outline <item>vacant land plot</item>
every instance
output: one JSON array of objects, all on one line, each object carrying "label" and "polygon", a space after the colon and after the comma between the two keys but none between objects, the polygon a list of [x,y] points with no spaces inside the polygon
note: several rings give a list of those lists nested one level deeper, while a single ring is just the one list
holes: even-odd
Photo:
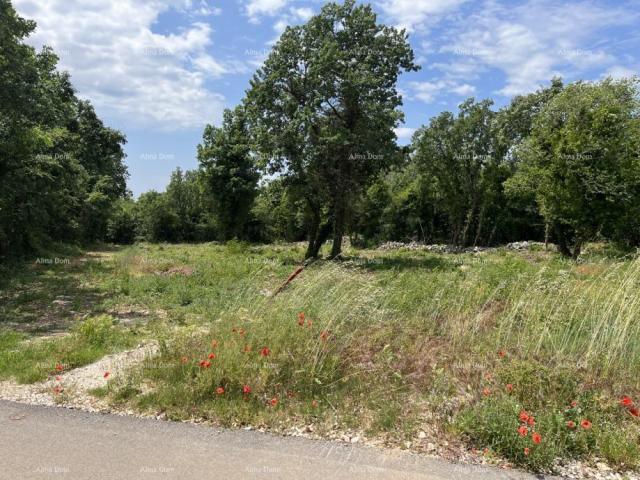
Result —
[{"label": "vacant land plot", "polygon": [[[357,442],[364,441],[457,457],[476,451],[490,461],[505,461],[535,470],[549,470],[561,458],[605,462],[617,470],[633,469],[638,465],[640,425],[635,401],[640,401],[640,260],[608,255],[604,246],[592,245],[580,263],[570,262],[542,249],[517,252],[501,249],[467,254],[439,254],[417,251],[348,250],[343,261],[319,261],[310,265],[278,295],[273,295],[299,264],[304,248],[294,245],[258,246],[230,243],[226,245],[142,245],[66,258],[70,261],[19,265],[6,274],[0,297],[0,380],[27,383],[41,381],[152,340],[159,348],[91,393],[114,406],[181,420],[192,419],[228,426],[250,425],[289,433],[300,432]],[[53,395],[65,395],[63,378]]]}]

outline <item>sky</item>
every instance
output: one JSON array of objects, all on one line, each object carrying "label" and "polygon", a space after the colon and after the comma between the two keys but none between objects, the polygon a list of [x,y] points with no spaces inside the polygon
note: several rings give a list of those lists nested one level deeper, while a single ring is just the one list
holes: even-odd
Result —
[{"label": "sky", "polygon": [[[106,124],[125,133],[130,190],[137,196],[147,190],[164,190],[172,171],[179,166],[184,169],[197,168],[196,149],[206,124],[220,125],[223,110],[239,104],[250,79],[286,26],[306,22],[326,2],[313,0],[14,0],[13,4],[22,16],[35,20],[39,26],[27,42],[37,48],[49,44],[60,57],[60,68],[69,72],[79,97],[90,100]],[[443,110],[456,111],[458,104],[469,97],[494,99],[497,108],[506,104],[514,95],[531,92],[558,76],[568,81],[630,76],[640,72],[640,0],[619,1],[501,0],[370,0],[382,23],[407,29],[421,71],[402,74],[398,87],[403,96],[405,121],[396,131],[399,144],[409,143],[413,132]]]}]

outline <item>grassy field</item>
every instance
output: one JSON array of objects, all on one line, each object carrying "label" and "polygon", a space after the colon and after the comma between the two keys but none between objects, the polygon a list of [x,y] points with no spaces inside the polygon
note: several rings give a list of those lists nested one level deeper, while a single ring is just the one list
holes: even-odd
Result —
[{"label": "grassy field", "polygon": [[620,470],[635,468],[640,460],[640,421],[632,399],[640,400],[640,259],[610,254],[604,246],[592,245],[577,264],[543,250],[517,252],[504,250],[454,255],[409,251],[347,250],[344,262],[316,261],[277,296],[272,295],[297,266],[304,253],[302,245],[252,246],[231,242],[226,245],[140,245],[80,256],[68,252],[69,262],[31,264],[6,268],[0,298],[0,378],[32,382],[51,374],[57,365],[73,368],[146,339],[158,339],[161,352],[94,394],[143,411],[162,411],[171,419],[205,419],[224,426],[253,425],[284,431],[296,425],[326,436],[349,432],[407,448],[427,451],[427,443],[462,445],[534,470],[549,470],[555,458],[602,458]]}]

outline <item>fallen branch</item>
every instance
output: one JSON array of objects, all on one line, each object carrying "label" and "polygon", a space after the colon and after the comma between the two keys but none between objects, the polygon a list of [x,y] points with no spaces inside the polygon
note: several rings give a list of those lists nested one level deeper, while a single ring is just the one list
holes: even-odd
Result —
[{"label": "fallen branch", "polygon": [[311,259],[306,261],[294,271],[280,287],[273,293],[272,297],[276,296],[284,290],[302,271],[309,265],[315,261],[315,259]]}]

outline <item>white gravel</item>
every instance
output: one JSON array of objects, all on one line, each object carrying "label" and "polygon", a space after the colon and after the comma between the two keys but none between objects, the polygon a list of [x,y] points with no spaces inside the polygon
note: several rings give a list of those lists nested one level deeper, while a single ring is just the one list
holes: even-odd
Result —
[{"label": "white gravel", "polygon": [[121,375],[131,366],[142,361],[145,357],[155,354],[159,348],[156,342],[139,345],[134,349],[105,356],[96,362],[82,367],[67,371],[51,377],[45,381],[32,384],[18,384],[12,381],[0,381],[0,399],[45,406],[51,406],[56,405],[92,411],[102,411],[109,410],[108,406],[101,400],[88,393],[93,389],[106,386],[108,381]]}]

